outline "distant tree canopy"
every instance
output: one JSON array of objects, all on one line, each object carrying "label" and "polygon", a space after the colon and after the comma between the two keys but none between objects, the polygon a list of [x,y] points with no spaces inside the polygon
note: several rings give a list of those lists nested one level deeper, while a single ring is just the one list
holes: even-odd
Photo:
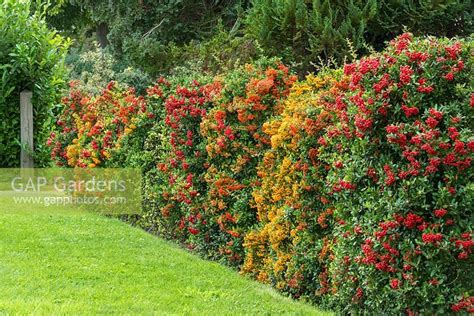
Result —
[{"label": "distant tree canopy", "polygon": [[55,0],[63,12],[48,17],[51,25],[67,33],[76,32],[76,37],[82,27],[82,32],[95,32],[99,42],[103,47],[110,43],[111,50],[122,57],[124,61],[153,73],[166,67],[166,57],[169,52],[171,44],[181,45],[186,44],[193,40],[204,40],[213,36],[219,24],[232,28],[239,16],[248,5],[246,0],[205,0],[201,1],[187,0],[119,0],[115,1],[103,0]]},{"label": "distant tree canopy", "polygon": [[418,35],[429,35],[453,37],[454,36],[468,36],[474,31],[473,24],[473,9],[472,0],[378,0],[378,10],[377,19],[373,20],[369,25],[369,34],[374,37],[369,41],[379,48],[386,40],[391,39],[403,32],[405,28]]},{"label": "distant tree canopy", "polygon": [[123,62],[140,68],[154,75],[167,70],[179,61],[179,48],[194,42],[203,43],[211,39],[221,30],[256,41],[262,48],[266,55],[282,57],[286,63],[294,63],[301,73],[314,69],[312,65],[320,59],[324,61],[331,59],[340,62],[354,53],[365,54],[370,46],[380,50],[386,41],[392,39],[406,29],[416,34],[429,34],[441,36],[469,35],[473,32],[471,0],[319,0],[115,0],[53,0],[48,20],[52,26],[70,36],[88,38],[95,32],[101,47],[107,46]]},{"label": "distant tree canopy", "polygon": [[300,69],[307,70],[310,66],[310,62],[315,62],[319,58],[326,60],[332,58],[339,62],[354,52],[365,53],[368,45],[378,49],[383,48],[385,41],[389,40],[400,34],[406,29],[418,35],[432,35],[443,36],[468,35],[473,31],[472,22],[472,11],[471,0],[341,0],[252,0],[252,6],[246,18],[247,32],[261,43],[266,51],[276,55],[282,55],[287,62],[301,63]]},{"label": "distant tree canopy", "polygon": [[365,42],[364,37],[369,22],[377,17],[377,0],[362,1],[354,0],[333,1],[329,0],[316,1],[292,0],[253,0],[253,6],[246,19],[246,24],[249,34],[254,37],[269,51],[274,54],[281,53],[287,62],[298,62],[304,69],[311,62],[317,62],[319,57],[326,59],[335,58],[339,60],[350,54],[351,45],[357,50],[362,49]]}]

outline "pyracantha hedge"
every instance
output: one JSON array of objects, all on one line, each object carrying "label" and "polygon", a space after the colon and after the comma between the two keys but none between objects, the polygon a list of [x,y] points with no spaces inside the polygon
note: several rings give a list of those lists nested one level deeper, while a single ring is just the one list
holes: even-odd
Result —
[{"label": "pyracantha hedge", "polygon": [[[149,91],[146,98],[136,96],[133,90],[124,90],[112,84],[99,96],[90,98],[73,88],[69,97],[64,99],[64,111],[58,123],[60,132],[49,139],[58,165],[84,167],[107,166],[121,156],[128,151],[142,153],[145,166],[144,192],[145,210],[140,222],[164,236],[176,239],[210,258],[224,261],[297,297],[305,297],[345,314],[438,314],[474,312],[472,257],[472,212],[474,205],[473,165],[474,139],[473,131],[474,97],[472,83],[472,40],[417,38],[404,34],[391,42],[384,52],[366,57],[339,70],[322,72],[296,84],[286,67],[273,60],[266,60],[253,66],[242,67],[214,79],[208,78],[201,83],[191,80],[176,86],[161,78]],[[144,132],[147,140],[137,142],[132,135],[145,139]]]},{"label": "pyracantha hedge", "polygon": [[[155,124],[158,128],[160,135],[156,135],[155,127],[148,136],[147,150],[153,150],[153,145],[158,145],[155,169],[148,172],[146,178],[148,182],[145,197],[152,204],[146,206],[145,221],[151,221],[164,236],[177,239],[187,244],[191,248],[195,247],[192,241],[194,235],[198,234],[197,222],[202,218],[201,208],[206,192],[206,183],[203,176],[206,170],[206,151],[203,137],[200,134],[200,124],[213,104],[212,100],[215,94],[220,92],[220,83],[201,84],[195,81],[184,84],[172,84],[163,78],[158,81],[156,85],[147,89],[149,102],[156,109],[163,107],[165,112]],[[164,138],[161,144],[155,144],[154,140],[160,137]],[[152,178],[154,183],[149,182]]]},{"label": "pyracantha hedge", "polygon": [[[232,265],[241,263],[243,256],[242,240],[248,228],[256,222],[256,212],[252,205],[251,187],[256,184],[256,169],[257,163],[270,140],[262,132],[262,125],[271,116],[281,111],[280,100],[286,96],[289,87],[295,79],[282,64],[273,60],[264,60],[259,64],[240,67],[227,74],[201,84],[196,81],[185,82],[174,86],[163,79],[148,90],[148,102],[153,110],[164,106],[165,114],[154,125],[163,127],[150,130],[148,145],[160,146],[161,152],[157,151],[156,168],[147,172],[145,194],[146,210],[143,222],[150,228],[160,231],[162,235],[179,240],[189,248],[198,251],[210,259],[223,260]],[[153,141],[158,139],[157,130],[161,132],[161,146]]]},{"label": "pyracantha hedge", "polygon": [[472,162],[474,149],[473,125],[474,97],[471,81],[472,75],[472,42],[431,38],[415,39],[409,34],[404,34],[391,42],[383,53],[367,57],[343,68],[349,84],[347,90],[340,93],[329,107],[339,118],[335,125],[327,128],[324,136],[320,138],[320,155],[330,169],[326,182],[334,207],[335,226],[334,231],[333,260],[330,265],[329,277],[332,281],[331,300],[334,307],[343,312],[397,314],[405,312],[409,314],[443,314],[455,311],[473,312],[472,285],[473,278],[472,267],[472,212],[474,204],[474,191]]},{"label": "pyracantha hedge", "polygon": [[260,281],[270,283],[296,297],[306,296],[314,300],[328,292],[327,264],[330,254],[333,209],[329,203],[329,197],[324,189],[327,169],[318,156],[319,138],[324,132],[326,127],[331,125],[336,117],[322,107],[327,99],[333,99],[335,94],[339,91],[337,79],[341,77],[341,72],[333,72],[317,77],[310,75],[304,81],[293,85],[290,94],[283,104],[284,110],[280,117],[270,121],[264,125],[264,132],[271,137],[271,149],[266,152],[258,168],[261,185],[253,191],[253,195],[258,211],[259,228],[248,233],[245,238],[246,256],[242,271],[252,275]]},{"label": "pyracantha hedge", "polygon": [[116,150],[120,150],[122,139],[133,132],[141,124],[155,117],[152,113],[148,111],[146,100],[142,97],[136,95],[133,88],[124,89],[114,82],[109,83],[99,96],[89,96],[76,87],[75,82],[71,82],[69,95],[63,98],[62,103],[63,109],[56,123],[56,131],[51,133],[47,143],[52,147],[52,158],[58,166],[79,167],[83,168],[88,167],[104,166]]},{"label": "pyracantha hedge", "polygon": [[253,187],[259,185],[256,175],[256,167],[264,152],[270,143],[269,137],[262,132],[262,126],[272,116],[280,113],[282,109],[281,100],[287,96],[290,87],[296,78],[289,73],[288,68],[277,61],[265,59],[258,63],[239,68],[221,78],[217,78],[217,82],[221,82],[222,88],[220,92],[214,99],[214,106],[201,124],[200,131],[206,142],[207,168],[204,176],[207,184],[207,194],[205,202],[202,206],[205,224],[199,230],[207,243],[207,251],[213,252],[217,258],[223,258],[229,265],[240,265],[244,254],[242,244],[243,238],[248,229],[256,223],[256,212],[251,194]]},{"label": "pyracantha hedge", "polygon": [[262,186],[253,192],[259,211],[260,228],[247,234],[245,245],[247,253],[243,270],[296,296],[304,296],[344,313],[407,314],[431,314],[473,311],[472,284],[472,215],[474,192],[472,169],[474,142],[472,123],[474,100],[470,78],[472,74],[472,42],[429,38],[413,40],[411,34],[404,34],[392,42],[383,53],[370,56],[345,66],[343,75],[332,72],[333,81],[324,74],[294,86],[281,119],[270,121],[266,130],[272,137],[272,149],[266,153],[260,168]]}]

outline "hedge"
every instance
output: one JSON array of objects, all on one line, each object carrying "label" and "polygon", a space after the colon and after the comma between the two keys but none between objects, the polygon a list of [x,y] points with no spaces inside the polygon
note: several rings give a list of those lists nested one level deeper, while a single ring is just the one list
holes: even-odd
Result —
[{"label": "hedge", "polygon": [[146,122],[154,117],[153,113],[149,112],[144,97],[136,95],[133,88],[124,89],[114,82],[109,83],[102,93],[96,96],[90,96],[82,91],[76,82],[70,82],[70,94],[62,99],[62,111],[56,122],[56,130],[50,134],[47,143],[52,149],[51,156],[58,166],[78,167],[83,168],[87,167],[92,168],[99,166],[108,166],[107,162],[120,150],[124,138]]},{"label": "hedge", "polygon": [[297,296],[304,296],[344,313],[397,314],[433,314],[472,310],[471,284],[472,280],[472,226],[470,222],[473,206],[472,161],[474,146],[472,127],[473,95],[469,80],[472,70],[472,42],[429,38],[413,40],[410,34],[404,34],[392,42],[383,53],[366,57],[355,63],[346,65],[342,76],[337,72],[307,78],[305,82],[295,85],[287,101],[283,116],[268,123],[267,133],[272,136],[272,149],[266,153],[260,168],[263,185],[253,193],[259,208],[261,227],[246,235],[247,256],[242,270]]},{"label": "hedge", "polygon": [[[112,103],[124,110],[136,103],[142,108],[129,113],[137,128],[126,134],[128,123],[109,115],[110,107],[84,107],[89,111],[100,108],[107,126],[119,131],[105,157],[103,165],[144,165],[144,211],[139,221],[143,227],[175,240],[209,258],[221,261],[296,297],[302,297],[345,314],[431,314],[473,311],[472,280],[472,226],[470,222],[474,198],[472,163],[474,148],[472,125],[474,98],[472,86],[472,40],[416,38],[407,33],[392,41],[384,52],[363,58],[338,70],[324,70],[297,83],[286,67],[274,60],[264,60],[213,78],[159,80],[142,99],[131,92],[113,92]],[[70,119],[68,128],[77,134],[61,141],[61,148],[73,148],[80,153],[92,146],[93,137],[77,137],[78,121]],[[56,160],[66,165],[72,157],[85,166],[91,161],[67,155]],[[100,95],[98,100],[76,99],[75,103],[102,104]],[[138,152],[135,159],[122,159],[127,152]]]},{"label": "hedge", "polygon": [[54,123],[54,117],[58,112],[57,105],[60,101],[62,89],[66,87],[66,70],[64,66],[64,59],[70,43],[50,29],[39,12],[31,13],[29,1],[4,0],[0,4],[0,103],[0,116],[3,120],[0,124],[0,167],[6,168],[19,167],[20,163],[20,93],[25,90],[32,91],[33,95],[32,101],[34,114],[34,158],[36,166],[43,167],[49,165],[49,150],[45,143],[50,130]]},{"label": "hedge", "polygon": [[326,184],[324,180],[327,174],[327,168],[318,158],[318,140],[327,127],[332,125],[336,118],[321,106],[325,99],[333,97],[339,91],[336,80],[342,76],[340,71],[318,76],[308,76],[305,81],[294,85],[289,96],[285,101],[283,115],[264,124],[264,130],[271,138],[271,149],[266,152],[258,168],[258,174],[261,179],[261,186],[252,192],[258,211],[259,227],[247,233],[244,244],[247,252],[242,271],[252,275],[262,282],[271,283],[279,289],[291,293],[294,297],[307,296],[314,300],[321,295],[327,293],[328,288],[325,283],[327,279],[328,250],[332,242],[332,218],[333,208],[328,202],[330,198],[324,188]]},{"label": "hedge", "polygon": [[254,66],[240,67],[229,73],[215,78],[202,78],[202,82],[181,80],[178,84],[162,79],[148,90],[149,103],[154,110],[163,107],[165,111],[155,127],[158,132],[150,133],[147,144],[157,143],[160,138],[168,147],[156,155],[155,168],[147,172],[144,196],[147,202],[145,206],[144,225],[150,229],[160,232],[165,236],[179,240],[187,247],[198,251],[207,257],[237,266],[241,263],[245,254],[242,245],[243,237],[248,228],[256,222],[255,210],[251,205],[252,182],[256,176],[255,168],[263,149],[269,142],[261,132],[261,126],[267,118],[281,110],[279,100],[285,95],[295,78],[289,75],[287,68],[275,61],[264,59]]},{"label": "hedge", "polygon": [[474,150],[472,122],[474,96],[470,79],[472,75],[472,42],[431,38],[414,40],[410,34],[405,34],[392,41],[384,54],[367,57],[354,64],[346,65],[344,70],[348,85],[347,90],[336,98],[331,109],[341,118],[327,132],[321,141],[320,156],[331,168],[326,182],[334,201],[335,216],[333,258],[329,272],[335,292],[330,299],[338,309],[362,312],[441,314],[459,310],[472,310],[472,299],[466,298],[472,289],[472,228],[472,215],[474,196],[472,157]]}]

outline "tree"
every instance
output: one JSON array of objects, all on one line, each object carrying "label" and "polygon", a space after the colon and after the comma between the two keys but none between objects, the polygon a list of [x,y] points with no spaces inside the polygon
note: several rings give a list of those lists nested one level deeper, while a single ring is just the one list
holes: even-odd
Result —
[{"label": "tree", "polygon": [[[192,40],[201,40],[212,36],[221,22],[230,29],[237,20],[238,15],[247,4],[247,0],[205,0],[201,1],[185,0],[120,0],[116,1],[102,0],[55,0],[59,3],[63,1],[62,12],[50,18],[52,25],[67,26],[65,22],[71,13],[70,8],[75,8],[82,20],[87,25],[87,29],[96,33],[99,42],[103,48],[109,44],[109,49],[125,63],[141,68],[153,74],[157,74],[169,68],[169,56],[174,44],[179,45],[187,44]],[[65,29],[70,30],[74,25],[70,24]]]},{"label": "tree", "polygon": [[364,36],[368,23],[375,17],[377,10],[377,0],[362,1],[356,0],[332,1],[328,0],[314,0],[310,2],[303,0],[254,0],[246,20],[247,32],[256,39],[272,54],[283,54],[285,60],[299,64],[300,71],[310,69],[310,62],[316,62],[320,57],[324,60],[334,58],[340,61],[351,54],[351,49],[362,50],[365,42]]}]

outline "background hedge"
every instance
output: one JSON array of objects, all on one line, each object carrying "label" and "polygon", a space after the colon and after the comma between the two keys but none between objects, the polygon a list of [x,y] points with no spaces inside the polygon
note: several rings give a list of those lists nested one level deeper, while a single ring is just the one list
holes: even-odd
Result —
[{"label": "background hedge", "polygon": [[0,116],[2,120],[0,124],[0,167],[17,167],[20,163],[20,92],[24,90],[33,91],[34,129],[34,157],[36,166],[43,166],[49,164],[49,152],[45,142],[54,123],[54,117],[58,112],[57,105],[60,101],[61,93],[66,81],[66,74],[63,62],[66,54],[69,43],[55,32],[49,29],[43,17],[39,12],[31,16],[29,2],[23,1],[4,0],[0,5],[0,74],[1,78],[0,89]]}]

